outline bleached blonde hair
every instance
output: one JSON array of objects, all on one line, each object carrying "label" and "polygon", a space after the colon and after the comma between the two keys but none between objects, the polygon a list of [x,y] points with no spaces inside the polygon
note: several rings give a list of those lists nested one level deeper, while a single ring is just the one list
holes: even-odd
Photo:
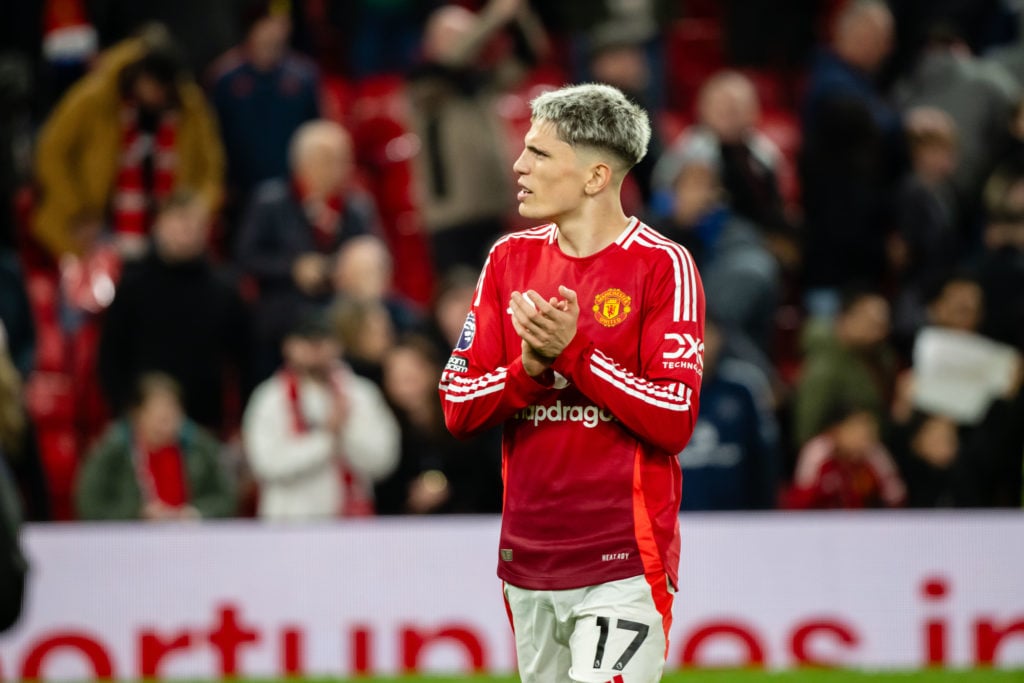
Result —
[{"label": "bleached blonde hair", "polygon": [[645,156],[651,137],[651,127],[646,111],[630,100],[618,89],[608,85],[590,83],[565,87],[542,94],[531,101],[532,119],[552,123],[560,140],[574,147],[590,147],[609,152],[622,162],[627,171]]}]

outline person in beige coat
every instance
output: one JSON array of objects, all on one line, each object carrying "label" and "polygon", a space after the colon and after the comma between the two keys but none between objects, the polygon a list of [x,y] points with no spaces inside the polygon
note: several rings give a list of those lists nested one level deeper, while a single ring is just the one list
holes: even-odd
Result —
[{"label": "person in beige coat", "polygon": [[222,198],[225,160],[217,125],[199,86],[186,76],[170,36],[157,25],[104,51],[94,69],[66,93],[40,131],[36,152],[35,167],[40,194],[32,224],[33,235],[54,256],[88,251],[106,224],[127,252],[138,252],[151,219],[161,199],[184,187],[199,193],[211,209],[217,208]]}]

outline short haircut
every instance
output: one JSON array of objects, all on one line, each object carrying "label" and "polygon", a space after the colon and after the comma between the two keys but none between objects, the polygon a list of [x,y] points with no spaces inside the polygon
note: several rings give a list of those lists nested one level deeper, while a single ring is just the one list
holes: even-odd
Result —
[{"label": "short haircut", "polygon": [[293,134],[289,143],[289,161],[291,169],[295,170],[301,161],[315,146],[325,144],[339,146],[343,149],[350,148],[351,140],[349,132],[341,125],[334,121],[326,119],[315,119],[306,122],[299,126]]},{"label": "short haircut", "polygon": [[157,213],[162,214],[190,207],[198,201],[203,200],[203,197],[195,190],[189,187],[182,187],[174,189],[167,197],[158,202],[157,209]]},{"label": "short haircut", "polygon": [[180,405],[183,401],[183,393],[180,383],[166,372],[152,371],[141,374],[136,381],[132,398],[132,407],[137,409],[142,407],[154,396],[158,394],[170,395]]},{"label": "short haircut", "polygon": [[651,135],[651,128],[647,113],[616,88],[601,84],[584,84],[566,87],[540,95],[531,102],[532,119],[548,122],[554,126],[559,139],[574,147],[591,147],[610,152],[625,165],[627,170],[638,163],[646,154]]},{"label": "short haircut", "polygon": [[839,315],[846,315],[866,300],[870,299],[881,298],[884,300],[883,294],[871,285],[863,282],[854,282],[843,288],[840,292],[840,300]]}]

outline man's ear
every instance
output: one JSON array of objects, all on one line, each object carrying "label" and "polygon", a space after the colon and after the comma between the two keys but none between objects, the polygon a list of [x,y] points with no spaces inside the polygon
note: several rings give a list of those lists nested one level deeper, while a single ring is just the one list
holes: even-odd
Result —
[{"label": "man's ear", "polygon": [[584,187],[584,193],[588,196],[592,197],[604,190],[612,182],[614,175],[612,168],[606,163],[602,162],[594,162],[589,168],[587,181]]}]

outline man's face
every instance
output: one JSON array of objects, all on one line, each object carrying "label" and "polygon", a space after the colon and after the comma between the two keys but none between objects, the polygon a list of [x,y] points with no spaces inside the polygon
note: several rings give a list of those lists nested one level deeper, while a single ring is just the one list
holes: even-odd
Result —
[{"label": "man's face", "polygon": [[302,182],[311,194],[320,197],[325,197],[337,192],[343,192],[347,186],[353,170],[353,161],[349,141],[342,139],[325,139],[310,147],[296,170]]},{"label": "man's face", "polygon": [[847,457],[857,459],[865,457],[878,443],[878,424],[876,419],[870,412],[858,412],[851,415],[837,425],[833,431],[833,436],[840,452]]},{"label": "man's face", "polygon": [[708,126],[723,143],[736,144],[743,141],[747,134],[756,124],[759,115],[757,98],[752,88],[737,82],[728,82],[720,84],[705,94],[701,101],[700,114],[701,122]]},{"label": "man's face", "polygon": [[152,448],[167,446],[176,440],[183,424],[184,416],[179,400],[173,394],[163,391],[154,391],[137,410],[136,414],[135,425],[138,436],[145,446]]},{"label": "man's face", "polygon": [[151,111],[158,111],[167,107],[170,102],[170,94],[165,86],[151,76],[142,73],[135,80],[132,90],[135,99],[142,108]]},{"label": "man's face", "polygon": [[856,348],[868,349],[881,343],[888,337],[890,330],[890,311],[889,306],[885,299],[879,296],[869,296],[861,299],[846,313],[839,318],[839,324],[843,329],[844,336],[848,344]]},{"label": "man's face", "polygon": [[940,326],[955,330],[970,332],[976,331],[981,322],[983,314],[983,291],[977,283],[966,281],[953,281],[946,285],[941,295],[932,305],[929,310],[933,323]]},{"label": "man's face", "polygon": [[284,349],[284,357],[287,365],[295,372],[319,377],[326,376],[340,357],[340,349],[338,343],[329,337],[315,337],[309,338],[297,336],[291,336],[285,340]]},{"label": "man's face", "polygon": [[708,165],[700,164],[690,164],[680,174],[675,185],[674,217],[681,226],[695,226],[719,201],[721,193],[720,184],[717,171]]},{"label": "man's face", "polygon": [[186,206],[177,207],[163,211],[154,225],[154,235],[158,252],[163,259],[173,262],[189,261],[202,255],[206,249],[209,223],[207,211],[201,200],[197,200]]},{"label": "man's face", "polygon": [[513,169],[519,178],[520,191],[517,196],[520,215],[530,219],[558,221],[561,217],[573,214],[580,208],[585,198],[584,188],[588,177],[588,167],[569,144],[559,139],[553,125],[542,120],[535,120],[524,139],[525,148],[514,164]]}]

